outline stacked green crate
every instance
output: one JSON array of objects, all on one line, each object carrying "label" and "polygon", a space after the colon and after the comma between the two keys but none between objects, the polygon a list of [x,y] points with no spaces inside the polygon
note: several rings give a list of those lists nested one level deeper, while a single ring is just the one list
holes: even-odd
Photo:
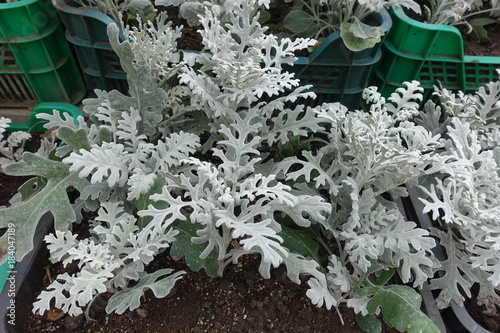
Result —
[{"label": "stacked green crate", "polygon": [[50,0],[21,0],[16,2],[0,4],[0,105],[22,103],[35,103],[47,101],[63,102],[76,104],[85,96],[86,92],[81,75],[65,38],[55,10]]},{"label": "stacked green crate", "polygon": [[457,28],[450,26],[424,23],[411,19],[400,9],[392,9],[393,26],[382,47],[382,59],[375,69],[371,84],[377,85],[383,95],[388,96],[398,88],[403,86],[403,82],[407,81],[418,80],[429,95],[433,90],[435,84],[451,90],[461,90],[471,94],[481,86],[499,77],[496,71],[500,66],[500,57],[482,56],[468,56],[464,54],[463,37]]}]

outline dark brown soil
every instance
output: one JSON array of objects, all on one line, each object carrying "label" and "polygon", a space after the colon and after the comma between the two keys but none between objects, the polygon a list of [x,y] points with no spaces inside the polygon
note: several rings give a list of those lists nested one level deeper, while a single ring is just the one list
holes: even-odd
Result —
[{"label": "dark brown soil", "polygon": [[492,43],[481,43],[474,33],[466,34],[463,33],[464,39],[464,54],[472,56],[493,56],[500,57],[500,23],[489,25],[485,27],[485,28]]},{"label": "dark brown soil", "polygon": [[491,332],[500,332],[500,307],[496,307],[498,311],[496,315],[490,315],[483,312],[486,309],[482,306],[480,306],[476,303],[475,298],[479,290],[478,286],[476,285],[471,289],[473,297],[468,299],[464,302],[466,310],[471,317],[482,327],[486,329]]},{"label": "dark brown soil", "polygon": [[[457,27],[461,34],[462,34],[464,46],[464,55],[469,56],[500,56],[500,21],[499,23],[487,25],[485,28],[492,43],[481,43],[477,37],[474,32],[468,33],[467,29],[461,26]],[[419,15],[414,12],[410,10],[405,10],[405,14],[412,19],[421,22],[425,22],[425,18],[421,15]],[[425,0],[417,1],[419,3],[425,3]],[[477,18],[481,16],[473,16],[473,18]]]},{"label": "dark brown soil", "polygon": [[[52,322],[47,315],[43,316],[31,315],[25,328],[25,332],[52,332],[56,333],[77,332],[103,332],[107,333],[130,332],[161,332],[184,333],[215,332],[327,332],[351,333],[362,332],[354,321],[353,312],[345,307],[340,310],[345,324],[342,324],[336,311],[314,306],[305,295],[307,284],[297,285],[289,280],[283,268],[273,270],[271,279],[265,280],[257,273],[258,257],[246,257],[241,264],[229,266],[224,276],[220,278],[210,278],[203,272],[188,271],[177,283],[170,295],[160,300],[149,293],[141,302],[141,306],[137,310],[119,315],[105,313],[106,294],[94,304],[91,313],[95,321],[86,322],[83,315],[76,317],[63,316]],[[173,261],[165,254],[159,256],[154,265],[174,268],[178,270],[187,270],[183,263]],[[57,271],[62,272],[59,266],[53,266],[51,276],[55,277]],[[383,332],[395,333],[397,330],[385,326]]]},{"label": "dark brown soil", "polygon": [[[105,307],[110,294],[104,294],[95,301],[90,310],[90,315],[93,321],[86,321],[83,315],[72,317],[63,314],[56,309],[43,315],[30,315],[24,328],[25,332],[52,332],[56,333],[97,332],[108,333],[131,332],[161,332],[184,333],[217,332],[320,332],[359,333],[363,332],[355,323],[353,310],[343,307],[339,310],[343,323],[335,310],[328,310],[314,306],[306,296],[307,284],[304,282],[299,286],[288,279],[284,268],[273,269],[271,278],[266,280],[261,277],[258,272],[259,257],[256,255],[243,257],[241,263],[229,266],[223,277],[211,278],[202,271],[194,272],[187,269],[183,261],[173,261],[166,252],[159,255],[147,270],[152,271],[167,267],[172,268],[176,271],[183,270],[187,272],[166,298],[158,299],[149,291],[141,302],[141,306],[133,311],[128,311],[121,315],[106,314]],[[73,263],[64,268],[61,264],[48,266],[43,283],[44,288],[59,274],[66,272],[70,274],[75,273],[77,269]],[[88,234],[84,224],[75,227],[80,234]],[[382,331],[390,333],[399,332],[385,324]]]},{"label": "dark brown soil", "polygon": [[155,8],[160,12],[166,12],[168,15],[168,21],[172,22],[172,27],[182,27],[182,33],[181,37],[177,41],[177,48],[180,50],[188,50],[201,51],[203,47],[202,42],[202,38],[198,31],[201,28],[198,26],[190,26],[183,18],[179,17],[179,12],[178,7],[174,6],[160,6]]}]

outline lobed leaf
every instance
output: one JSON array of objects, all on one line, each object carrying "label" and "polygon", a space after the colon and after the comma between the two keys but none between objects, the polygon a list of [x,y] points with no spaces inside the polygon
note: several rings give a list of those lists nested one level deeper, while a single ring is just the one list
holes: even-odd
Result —
[{"label": "lobed leaf", "polygon": [[203,268],[208,276],[212,277],[216,277],[218,273],[218,265],[217,254],[213,251],[207,256],[201,259],[201,255],[205,248],[205,244],[192,244],[192,238],[197,236],[197,232],[199,229],[197,225],[186,221],[180,221],[173,224],[173,227],[180,232],[176,237],[176,240],[172,243],[170,251],[170,256],[175,260],[185,259],[186,265],[193,271],[199,271]]},{"label": "lobed leaf", "polygon": [[110,313],[114,311],[118,314],[122,314],[127,310],[134,310],[140,306],[140,301],[144,294],[148,290],[152,290],[156,298],[162,298],[168,295],[177,281],[181,278],[185,271],[178,271],[166,277],[160,278],[165,275],[172,273],[172,269],[167,268],[158,270],[153,273],[148,274],[142,277],[140,281],[133,287],[117,292],[110,298],[106,307],[106,312]]},{"label": "lobed leaf", "polygon": [[420,310],[421,298],[419,294],[412,288],[400,285],[391,285],[387,286],[380,286],[360,289],[359,295],[372,295],[368,303],[367,309],[370,314],[375,314],[380,307],[382,310],[382,315],[385,322],[399,330],[411,333],[438,333],[440,330],[427,315]]},{"label": "lobed leaf", "polygon": [[[76,215],[68,194],[71,190],[83,191],[89,184],[88,180],[79,178],[77,174],[69,171],[69,167],[61,162],[49,160],[28,152],[24,154],[23,161],[7,166],[5,172],[11,175],[20,176],[33,175],[45,178],[48,182],[38,193],[24,201],[10,207],[0,210],[0,228],[6,227],[11,223],[16,225],[16,239],[23,240],[16,242],[16,258],[19,262],[33,247],[33,239],[36,228],[42,216],[49,212],[54,216],[55,230],[66,230],[72,222],[76,222]],[[0,264],[7,260],[8,234],[0,236]]]}]

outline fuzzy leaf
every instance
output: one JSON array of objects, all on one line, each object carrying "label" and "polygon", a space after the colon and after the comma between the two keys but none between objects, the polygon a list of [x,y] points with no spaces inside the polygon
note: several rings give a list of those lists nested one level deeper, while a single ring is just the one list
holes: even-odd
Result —
[{"label": "fuzzy leaf", "polygon": [[136,217],[124,211],[123,204],[122,202],[101,202],[101,206],[98,211],[98,215],[95,219],[96,223],[93,228],[93,233],[106,246],[104,247],[114,252],[114,256],[118,258],[123,258],[129,252],[124,249],[129,245],[129,240],[138,230],[136,223]]},{"label": "fuzzy leaf", "polygon": [[51,113],[44,113],[46,112],[36,114],[36,119],[42,119],[47,121],[43,126],[48,129],[55,129],[56,133],[58,133],[58,128],[67,128],[76,131],[79,129],[87,129],[87,125],[85,120],[83,116],[79,116],[75,119],[67,113],[59,111],[54,109]]},{"label": "fuzzy leaf", "polygon": [[131,288],[120,291],[116,293],[110,298],[106,308],[107,313],[115,312],[118,314],[124,313],[127,309],[131,311],[134,310],[140,306],[140,301],[146,291],[151,289],[157,298],[162,298],[168,295],[175,284],[177,280],[179,280],[185,272],[183,271],[179,271],[168,276],[160,279],[160,277],[171,273],[174,270],[166,268],[158,270],[153,273],[148,274],[141,278],[137,285]]},{"label": "fuzzy leaf", "polygon": [[401,121],[406,120],[418,114],[419,103],[422,99],[424,90],[420,85],[418,81],[414,80],[410,82],[404,82],[404,87],[397,88],[395,92],[387,99],[394,104],[387,104],[388,111],[393,114],[393,117],[397,120]]},{"label": "fuzzy leaf", "polygon": [[167,94],[163,89],[154,86],[151,70],[148,65],[144,65],[136,66],[133,61],[134,55],[129,42],[119,42],[119,31],[116,25],[110,24],[108,27],[108,34],[110,43],[115,51],[120,57],[122,66],[127,73],[127,79],[129,86],[129,93],[131,97],[122,94],[116,90],[109,92],[107,97],[114,109],[119,110],[128,109],[132,107],[138,110],[141,118],[140,133],[153,134],[157,132],[157,125],[162,119],[161,109]]},{"label": "fuzzy leaf", "polygon": [[[160,209],[160,208],[164,209],[167,208],[167,204],[163,202],[154,203],[149,197],[153,194],[161,193],[161,190],[166,183],[164,177],[157,177],[147,193],[141,195],[136,199],[134,201],[135,207],[137,207],[138,211],[145,210],[150,204]],[[151,217],[147,216],[140,216],[138,219],[138,225],[140,229],[144,228],[152,219]]]},{"label": "fuzzy leaf", "polygon": [[158,142],[152,155],[156,165],[157,170],[168,172],[170,168],[180,165],[180,161],[188,158],[192,154],[194,153],[199,146],[199,136],[181,131],[178,133],[174,133],[167,137],[163,140]]},{"label": "fuzzy leaf", "polygon": [[489,280],[490,275],[480,270],[476,269],[476,272],[478,276],[479,284],[479,288],[480,286],[479,292],[477,296],[477,304],[486,306],[486,313],[490,315],[497,315],[497,304],[500,304],[500,297],[497,292],[497,288],[493,287]]},{"label": "fuzzy leaf", "polygon": [[359,313],[357,313],[355,318],[356,322],[364,332],[371,333],[380,333],[382,332],[382,328],[381,323],[374,314],[363,315]]},{"label": "fuzzy leaf", "polygon": [[78,295],[79,299],[78,303],[81,306],[90,302],[96,293],[102,293],[106,291],[105,283],[109,277],[113,275],[108,271],[102,271],[97,274],[95,272],[86,270],[82,270],[72,281],[72,285],[69,289],[69,293],[72,295]]},{"label": "fuzzy leaf", "polygon": [[311,272],[316,272],[315,275],[320,279],[324,278],[324,274],[319,271],[320,267],[319,263],[314,260],[305,257],[299,254],[293,253],[289,253],[288,257],[284,258],[284,262],[286,266],[287,270],[287,274],[290,279],[291,280],[299,285],[301,283],[300,276],[302,274],[311,274]]},{"label": "fuzzy leaf", "polygon": [[[78,306],[79,294],[67,295],[72,284],[67,282],[72,281],[72,277],[67,273],[58,275],[58,280],[55,279],[52,284],[48,287],[48,291],[44,290],[41,292],[33,306],[33,313],[38,313],[42,316],[48,310],[52,309],[52,299],[55,299],[54,306],[59,309],[68,314],[74,316],[81,314],[83,310]],[[63,281],[62,284],[57,280]]]},{"label": "fuzzy leaf", "polygon": [[131,12],[134,16],[138,14],[144,14],[147,12],[147,8],[152,6],[151,2],[148,0],[127,0],[120,4],[120,9],[127,12]]},{"label": "fuzzy leaf", "polygon": [[76,130],[66,127],[62,127],[58,129],[58,137],[66,143],[72,147],[77,150],[79,149],[90,150],[91,146],[88,137],[88,132],[84,129],[80,129]]},{"label": "fuzzy leaf", "polygon": [[277,210],[282,209],[298,226],[305,227],[311,226],[312,221],[322,223],[326,220],[326,216],[331,213],[332,209],[331,204],[325,201],[315,193],[313,195],[297,195],[298,203],[294,205],[287,205],[276,206]]},{"label": "fuzzy leaf", "polygon": [[471,24],[472,28],[475,33],[481,44],[486,44],[491,43],[491,39],[488,34],[487,30],[483,26],[488,24],[495,23],[498,21],[490,19],[493,21],[489,23],[481,22],[477,22],[477,21],[473,23],[469,22]]},{"label": "fuzzy leaf", "polygon": [[308,282],[310,288],[305,294],[310,298],[312,303],[320,307],[324,305],[327,309],[331,309],[332,306],[336,306],[338,303],[337,301],[328,289],[328,286],[325,274],[319,270],[321,266],[314,260],[308,259],[296,253],[289,253],[287,257],[283,258],[283,261],[286,265],[288,277],[295,283],[300,284],[300,274],[312,275]]},{"label": "fuzzy leaf", "polygon": [[[69,172],[69,167],[60,162],[48,160],[31,153],[25,153],[22,162],[11,164],[5,170],[7,174],[18,176],[25,175],[37,175],[47,179],[47,184],[35,195],[26,201],[14,206],[0,210],[0,228],[6,227],[10,223],[14,223],[16,226],[17,239],[24,241],[16,243],[16,257],[17,261],[21,261],[24,256],[33,248],[33,237],[37,226],[42,216],[47,212],[51,212],[54,217],[55,230],[63,230],[67,229],[71,222],[76,221],[76,215],[74,210],[68,197],[68,191],[75,189],[81,192],[89,184],[87,180],[79,178],[78,174]],[[7,259],[7,253],[1,250],[7,248],[7,235],[3,235],[0,239],[0,265]]]},{"label": "fuzzy leaf", "polygon": [[464,249],[462,244],[458,243],[453,240],[453,233],[450,231],[446,232],[432,229],[432,234],[439,237],[441,246],[446,250],[447,259],[442,262],[442,270],[444,273],[441,277],[437,277],[431,280],[430,286],[431,290],[441,290],[436,300],[438,308],[442,309],[448,307],[451,300],[454,300],[458,305],[462,305],[465,299],[461,291],[463,290],[468,297],[471,297],[471,292],[472,282],[477,280],[470,263],[464,255]]},{"label": "fuzzy leaf", "polygon": [[279,234],[283,239],[283,246],[292,252],[298,253],[304,256],[310,257],[318,262],[320,261],[318,256],[319,244],[314,240],[315,234],[311,229],[315,227],[311,226],[307,228],[296,229],[282,226],[282,230]]},{"label": "fuzzy leaf", "polygon": [[156,6],[178,6],[187,1],[185,0],[155,0],[155,2],[154,2]]},{"label": "fuzzy leaf", "polygon": [[[295,158],[287,158],[276,165],[276,172],[284,172],[287,176],[287,180],[291,179],[295,181],[301,177],[303,177],[306,182],[313,183],[316,188],[320,188],[324,186],[329,189],[331,195],[336,195],[340,186],[332,176],[336,170],[336,165],[332,164],[328,169],[324,170],[322,163],[323,154],[319,153],[315,157],[311,151],[304,151],[302,154],[305,160]],[[300,169],[296,170],[297,165],[301,165]],[[288,171],[292,169],[295,171]]]},{"label": "fuzzy leaf", "polygon": [[390,326],[394,327],[400,331],[406,331],[410,333],[439,333],[440,331],[428,316],[420,310],[421,298],[419,294],[413,289],[409,287],[397,285],[391,285],[387,286],[383,286],[364,288],[359,293],[363,295],[373,295],[367,305],[367,309],[370,314],[376,313],[378,308],[382,308],[382,312],[383,318]]},{"label": "fuzzy leaf", "polygon": [[338,302],[330,292],[328,286],[326,279],[323,277],[322,279],[312,278],[309,279],[308,284],[310,288],[305,294],[310,298],[311,302],[319,307],[325,306],[328,310],[333,306],[337,306]]},{"label": "fuzzy leaf", "polygon": [[51,234],[47,235],[44,239],[47,244],[47,247],[50,252],[50,259],[52,263],[64,260],[68,255],[68,251],[74,247],[77,242],[76,240],[77,236],[72,234],[68,229],[64,232],[56,229],[55,234]]},{"label": "fuzzy leaf", "polygon": [[128,168],[123,161],[127,152],[124,151],[124,146],[120,144],[115,144],[109,143],[98,147],[100,146],[95,146],[89,151],[82,149],[78,152],[81,154],[73,153],[68,157],[63,160],[64,163],[71,164],[69,170],[73,172],[75,171],[79,171],[79,177],[83,178],[92,174],[90,182],[94,184],[102,182],[106,180],[111,188],[116,185],[123,186],[126,184],[128,177]]},{"label": "fuzzy leaf", "polygon": [[236,239],[242,239],[238,241],[243,246],[243,250],[249,252],[257,252],[261,254],[263,262],[270,263],[273,267],[277,267],[281,264],[283,256],[288,252],[282,245],[282,239],[272,227],[272,219],[267,219],[257,222],[257,218],[262,212],[263,207],[260,205],[256,205],[236,216],[229,210],[216,213],[217,221],[217,227],[224,226],[233,230],[232,237]]},{"label": "fuzzy leaf", "polygon": [[187,266],[193,271],[198,271],[204,267],[206,274],[212,277],[216,277],[218,272],[218,268],[217,253],[213,251],[206,257],[202,259],[200,256],[206,246],[205,244],[193,244],[191,240],[193,237],[197,237],[197,231],[198,229],[196,224],[189,223],[188,221],[181,221],[174,223],[173,227],[180,232],[171,246],[170,255],[174,260],[178,260],[184,257]]},{"label": "fuzzy leaf", "polygon": [[421,250],[414,253],[401,251],[397,252],[394,256],[394,260],[398,263],[400,275],[403,281],[406,283],[413,279],[413,287],[421,286],[432,274],[431,268],[435,267],[435,263],[430,257],[430,253],[426,253],[422,248]]},{"label": "fuzzy leaf", "polygon": [[288,109],[281,113],[276,117],[271,120],[273,124],[269,133],[263,135],[263,138],[268,140],[268,144],[272,146],[276,142],[283,144],[287,143],[291,135],[292,136],[306,136],[311,132],[315,133],[323,128],[320,124],[320,119],[318,119],[312,111],[306,112],[304,110],[304,106],[300,105],[294,109]]},{"label": "fuzzy leaf", "polygon": [[441,106],[437,106],[431,101],[427,101],[424,105],[424,110],[419,112],[419,114],[415,121],[416,124],[422,126],[429,131],[431,131],[433,135],[435,135],[443,133],[448,125],[451,118],[447,118],[443,123],[442,118]]},{"label": "fuzzy leaf", "polygon": [[308,31],[314,25],[316,20],[314,16],[304,11],[300,10],[294,10],[287,14],[284,20],[284,26],[291,31],[298,34]]},{"label": "fuzzy leaf", "polygon": [[364,24],[360,20],[353,16],[354,23],[344,22],[340,25],[340,35],[346,46],[348,48],[352,51],[360,51],[365,49],[370,48],[381,41],[381,37],[385,34],[379,27],[375,27]]}]

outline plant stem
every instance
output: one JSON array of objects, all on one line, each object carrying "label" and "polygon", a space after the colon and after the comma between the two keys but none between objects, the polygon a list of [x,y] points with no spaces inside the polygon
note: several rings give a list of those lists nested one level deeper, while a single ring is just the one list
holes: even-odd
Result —
[{"label": "plant stem", "polygon": [[463,20],[465,20],[470,17],[476,15],[477,15],[494,11],[500,11],[500,8],[495,8],[491,9],[487,9],[471,13],[462,17]]}]

